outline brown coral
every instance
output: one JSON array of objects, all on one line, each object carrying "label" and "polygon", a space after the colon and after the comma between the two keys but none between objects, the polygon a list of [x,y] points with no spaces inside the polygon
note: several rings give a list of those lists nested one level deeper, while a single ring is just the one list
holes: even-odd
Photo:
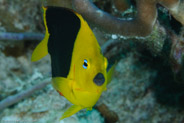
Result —
[{"label": "brown coral", "polygon": [[184,24],[184,18],[181,11],[184,9],[183,5],[183,1],[177,0],[136,0],[137,8],[138,13],[136,17],[132,19],[128,20],[123,20],[115,17],[97,8],[93,3],[88,0],[73,0],[73,4],[77,11],[90,21],[98,25],[102,28],[112,33],[116,33],[119,34],[126,36],[146,36],[150,34],[155,23],[157,15],[156,6],[157,2],[158,3],[162,5],[168,9],[175,18],[183,24]]}]

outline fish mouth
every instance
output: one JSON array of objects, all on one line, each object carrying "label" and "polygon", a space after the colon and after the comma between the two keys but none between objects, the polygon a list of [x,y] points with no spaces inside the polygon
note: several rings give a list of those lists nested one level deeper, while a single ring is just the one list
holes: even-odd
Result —
[{"label": "fish mouth", "polygon": [[96,73],[98,74],[94,77],[93,82],[98,86],[100,86],[104,84],[105,80],[105,78],[103,74],[101,73]]}]

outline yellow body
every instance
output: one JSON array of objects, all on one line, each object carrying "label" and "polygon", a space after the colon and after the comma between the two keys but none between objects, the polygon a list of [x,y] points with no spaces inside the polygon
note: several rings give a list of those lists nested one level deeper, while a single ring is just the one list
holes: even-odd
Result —
[{"label": "yellow body", "polygon": [[[108,82],[108,79],[111,78],[112,72],[114,67],[112,67],[109,71],[109,75],[106,71],[107,67],[107,59],[101,54],[100,47],[92,31],[85,20],[84,20],[80,14],[73,12],[77,15],[81,22],[81,26],[79,31],[77,35],[72,54],[71,64],[68,76],[66,78],[62,77],[54,77],[52,80],[53,87],[58,91],[62,93],[66,99],[67,99],[74,105],[69,108],[63,115],[60,119],[63,119],[72,115],[80,110],[85,108],[90,109],[94,106],[104,90],[106,89],[106,86]],[[47,48],[47,44],[49,35],[47,27],[45,18],[45,14],[46,8],[44,8],[44,19],[46,30],[45,38],[42,41],[37,47],[33,53],[32,56],[32,61],[36,61],[48,54]],[[96,85],[93,81],[94,77],[98,74],[96,73],[101,73],[104,75],[105,81],[101,86]],[[82,67],[85,58],[88,62],[88,66],[86,70]]]}]

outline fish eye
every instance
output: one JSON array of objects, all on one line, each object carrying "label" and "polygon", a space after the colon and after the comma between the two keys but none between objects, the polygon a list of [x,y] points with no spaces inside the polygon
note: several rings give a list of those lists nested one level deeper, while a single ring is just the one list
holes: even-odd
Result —
[{"label": "fish eye", "polygon": [[84,58],[83,68],[86,69],[87,69],[88,63],[89,62],[85,59]]}]

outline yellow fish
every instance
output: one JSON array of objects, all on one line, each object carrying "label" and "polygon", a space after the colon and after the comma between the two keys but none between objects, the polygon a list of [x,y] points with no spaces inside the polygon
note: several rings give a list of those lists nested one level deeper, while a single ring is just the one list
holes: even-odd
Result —
[{"label": "yellow fish", "polygon": [[33,52],[31,60],[35,61],[39,60],[45,56],[49,53],[51,58],[52,76],[52,84],[55,89],[68,100],[74,105],[69,108],[62,116],[60,119],[63,119],[70,116],[74,114],[80,110],[85,108],[90,111],[96,103],[100,97],[102,93],[106,88],[107,83],[110,81],[113,72],[114,66],[108,72],[106,71],[108,63],[106,58],[102,55],[100,47],[92,31],[86,22],[81,15],[77,13],[72,10],[60,7],[43,7],[44,13],[43,15],[44,19],[44,23],[46,30],[45,37]]}]

